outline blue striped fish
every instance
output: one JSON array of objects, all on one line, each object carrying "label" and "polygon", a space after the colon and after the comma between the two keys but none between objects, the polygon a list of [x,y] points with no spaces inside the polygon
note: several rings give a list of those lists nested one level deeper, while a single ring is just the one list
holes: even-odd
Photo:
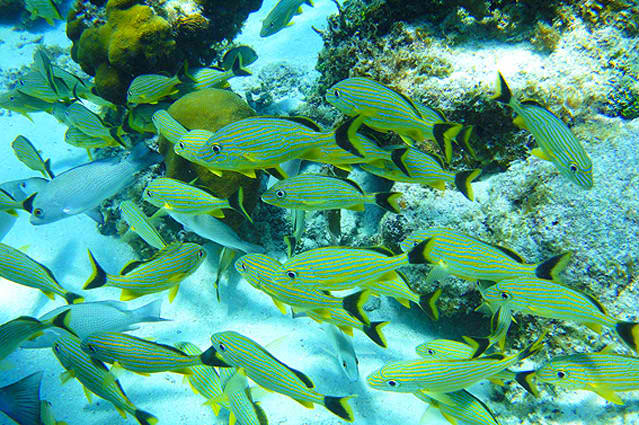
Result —
[{"label": "blue striped fish", "polygon": [[251,285],[269,295],[282,314],[287,314],[284,304],[291,306],[297,312],[313,310],[319,315],[328,314],[327,309],[337,309],[342,308],[355,318],[368,326],[371,322],[362,308],[370,295],[370,291],[360,291],[342,298],[338,298],[324,292],[311,287],[295,287],[283,285],[275,279],[276,274],[282,272],[282,265],[276,260],[263,254],[246,254],[235,262],[235,268]]},{"label": "blue striped fish", "polygon": [[157,249],[165,248],[166,244],[162,237],[152,224],[149,219],[132,200],[125,200],[120,205],[120,209],[122,217],[127,223],[129,225],[129,229],[137,234],[147,243],[151,246]]},{"label": "blue striped fish", "polygon": [[79,102],[72,102],[63,113],[65,121],[71,126],[75,127],[83,133],[89,136],[100,138],[109,143],[115,142],[123,146],[124,144],[117,132],[116,128],[108,127],[99,116],[87,108]]},{"label": "blue striped fish", "polygon": [[0,243],[0,276],[10,281],[26,286],[41,290],[47,297],[53,300],[55,293],[66,300],[68,304],[78,303],[84,301],[81,296],[68,291],[61,287],[52,272],[45,266],[39,263],[19,250],[4,244]]},{"label": "blue striped fish", "polygon": [[229,87],[228,80],[231,78],[238,76],[248,76],[252,74],[242,67],[241,57],[238,54],[233,61],[231,66],[228,70],[212,68],[198,68],[192,72],[187,70],[185,74],[193,81],[192,88],[196,90],[211,88],[224,88]]},{"label": "blue striped fish", "polygon": [[70,317],[70,311],[66,310],[50,319],[42,321],[28,316],[22,316],[0,325],[0,364],[9,355],[14,351],[25,341],[48,328],[57,327],[71,333],[74,332],[69,329]]},{"label": "blue striped fish", "polygon": [[41,172],[45,178],[53,178],[54,176],[50,168],[50,159],[44,160],[42,158],[31,142],[24,136],[18,135],[14,140],[11,145],[17,158],[29,168],[35,171]]},{"label": "blue striped fish", "polygon": [[422,264],[427,260],[424,256],[424,248],[427,242],[422,242],[407,252],[394,256],[388,256],[388,252],[374,249],[343,247],[324,247],[308,250],[288,259],[283,265],[283,270],[275,275],[275,280],[284,285],[291,286],[306,286],[320,288],[324,290],[337,290],[353,288],[377,280],[392,280],[397,278],[396,268],[412,264]]},{"label": "blue striped fish", "polygon": [[372,388],[384,391],[399,392],[410,392],[423,391],[428,395],[440,393],[448,393],[464,389],[484,379],[489,379],[522,360],[538,352],[542,347],[541,340],[544,335],[539,339],[518,353],[510,356],[499,354],[471,359],[461,359],[439,360],[423,359],[404,361],[400,361],[389,363],[368,376],[367,381]]},{"label": "blue striped fish", "polygon": [[451,424],[456,425],[460,421],[469,425],[500,425],[500,423],[486,404],[466,390],[461,390],[446,394],[446,402],[440,402],[424,393],[419,391],[413,394],[418,398],[438,408],[440,412]]},{"label": "blue striped fish", "polygon": [[172,77],[156,74],[144,74],[136,77],[131,82],[127,90],[127,104],[154,104],[165,97],[178,93],[176,86],[181,83],[180,79],[176,76]]},{"label": "blue striped fish", "polygon": [[169,112],[163,109],[155,112],[152,117],[152,121],[157,131],[157,133],[163,136],[172,143],[176,143],[180,138],[189,131],[184,127],[168,113]]},{"label": "blue striped fish", "polygon": [[268,420],[261,406],[253,400],[250,389],[248,387],[248,381],[243,369],[233,368],[221,368],[220,373],[220,379],[222,383],[225,398],[228,400],[229,418],[229,424],[232,425],[237,421],[240,425],[268,425]]},{"label": "blue striped fish", "polygon": [[[367,78],[356,77],[342,80],[327,90],[326,101],[348,116],[361,115],[365,117],[364,124],[375,130],[382,132],[392,131],[398,133],[407,143],[421,142],[426,139],[435,140],[442,148],[448,163],[452,155],[452,141],[462,129],[461,125],[447,122],[441,114],[429,108],[419,107],[408,97],[377,82]],[[425,109],[433,113],[424,114]]]},{"label": "blue striped fish", "polygon": [[349,171],[352,169],[351,164],[378,164],[384,161],[391,161],[391,152],[380,147],[375,141],[368,137],[359,133],[355,133],[351,136],[353,139],[352,144],[356,146],[361,156],[353,153],[341,147],[336,143],[325,144],[319,148],[320,154],[319,161],[331,164],[338,168]]},{"label": "blue striped fish", "polygon": [[620,405],[624,403],[616,392],[639,391],[639,358],[611,353],[609,349],[596,353],[580,353],[561,356],[553,358],[536,371],[519,373],[518,380],[530,391],[537,396],[538,390],[531,381],[531,378],[541,382],[548,383],[572,390],[585,390],[594,392],[610,402]]},{"label": "blue striped fish", "polygon": [[12,422],[21,425],[49,425],[40,418],[44,418],[43,401],[40,400],[40,391],[43,372],[39,371],[31,374],[0,388],[0,411],[13,420]]},{"label": "blue striped fish", "polygon": [[28,114],[29,112],[51,111],[53,104],[31,96],[26,95],[14,89],[10,91],[0,93],[0,108],[6,109],[10,111],[18,112],[30,120],[32,120]]},{"label": "blue striped fish", "polygon": [[89,157],[92,161],[92,157],[89,150],[92,149],[110,146],[118,146],[119,144],[114,140],[106,140],[100,137],[91,136],[87,135],[77,128],[70,125],[67,129],[64,136],[65,143],[80,148],[86,149],[89,154]]},{"label": "blue striped fish", "polygon": [[224,216],[222,209],[232,209],[243,215],[248,220],[252,222],[251,218],[246,211],[244,207],[243,189],[241,188],[227,199],[221,199],[215,197],[206,191],[177,180],[165,177],[155,178],[155,179],[148,183],[143,193],[143,199],[159,208],[164,208],[173,212],[185,214],[201,214],[208,213],[218,218],[223,218]]},{"label": "blue striped fish", "polygon": [[82,350],[80,340],[75,336],[65,333],[60,336],[53,344],[52,351],[66,371],[61,377],[64,383],[72,378],[76,378],[82,384],[88,399],[91,400],[89,391],[112,403],[116,410],[126,419],[126,412],[135,417],[140,425],[154,425],[158,423],[158,419],[149,413],[139,409],[128,399],[120,383],[102,362],[92,358]]},{"label": "blue striped fish", "polygon": [[242,368],[248,377],[263,388],[286,395],[308,408],[312,408],[314,404],[320,404],[345,421],[352,422],[354,419],[353,412],[347,401],[353,396],[341,397],[334,397],[321,394],[314,390],[314,385],[310,378],[301,372],[286,365],[277,359],[258,343],[236,332],[230,331],[216,333],[211,336],[212,346],[208,351],[215,350],[214,359],[208,361],[209,364],[217,361],[216,366]]},{"label": "blue striped fish", "polygon": [[[189,161],[206,167],[207,163],[199,158],[199,150],[204,146],[209,139],[213,137],[214,133],[210,131],[202,129],[195,129],[186,132],[180,136],[174,145],[174,152],[179,156],[183,157]],[[212,173],[218,176],[222,175],[221,171],[210,169]]]},{"label": "blue striped fish", "polygon": [[357,211],[364,211],[365,204],[374,204],[386,210],[396,213],[400,212],[399,201],[402,193],[392,192],[367,193],[355,182],[348,179],[317,174],[301,174],[277,182],[262,194],[261,200],[266,203],[284,208],[309,211],[335,209],[349,209]]},{"label": "blue striped fish", "polygon": [[498,245],[488,243],[449,228],[434,227],[429,229],[414,233],[401,242],[400,247],[404,252],[419,243],[427,242],[424,252],[429,264],[434,266],[426,279],[430,283],[443,278],[450,274],[471,281],[482,280],[495,282],[512,276],[534,276],[550,280],[557,281],[557,275],[566,265],[570,257],[570,253],[560,254],[538,264],[526,264],[520,255],[509,249]]},{"label": "blue striped fish", "polygon": [[81,341],[81,349],[93,358],[114,365],[113,367],[125,369],[143,375],[153,373],[170,371],[187,375],[192,373],[189,367],[204,364],[202,355],[189,355],[174,347],[153,342],[123,333],[111,332],[100,332],[88,336]]},{"label": "blue striped fish", "polygon": [[34,97],[50,103],[54,103],[60,100],[60,96],[50,85],[46,78],[39,71],[31,71],[24,75],[18,79],[16,89],[26,95]]},{"label": "blue striped fish", "polygon": [[636,352],[639,352],[639,323],[622,321],[610,316],[600,302],[590,295],[550,281],[531,277],[514,277],[502,280],[490,287],[481,291],[485,301],[494,308],[505,306],[512,310],[537,316],[560,320],[567,320],[583,324],[600,334],[603,326],[614,330],[623,342]]},{"label": "blue striped fish", "polygon": [[419,345],[414,349],[418,355],[426,359],[436,360],[469,359],[473,357],[475,350],[473,347],[463,342],[446,339],[434,339]]},{"label": "blue striped fish", "polygon": [[396,149],[391,153],[392,162],[384,162],[380,165],[376,164],[362,164],[361,168],[368,172],[390,180],[408,183],[425,184],[440,190],[444,190],[447,184],[454,186],[469,200],[474,201],[474,194],[471,183],[480,174],[481,170],[462,171],[455,174],[444,169],[440,161],[434,157],[415,148],[410,147]]},{"label": "blue striped fish", "polygon": [[548,110],[533,100],[527,100],[520,102],[513,96],[503,76],[498,73],[497,92],[494,99],[511,107],[518,116],[513,123],[531,132],[539,147],[533,150],[532,154],[544,160],[551,161],[561,174],[575,184],[585,189],[589,189],[593,187],[592,161],[579,141],[563,121]]},{"label": "blue striped fish", "polygon": [[175,297],[179,289],[180,282],[197,270],[206,257],[206,252],[200,245],[193,243],[186,243],[174,242],[156,253],[151,259],[144,261],[133,261],[126,265],[119,274],[107,274],[95,259],[90,250],[88,254],[93,268],[93,273],[84,286],[85,289],[91,289],[107,285],[122,289],[120,300],[127,301],[141,296],[166,290],[170,290],[168,297],[171,303]]}]

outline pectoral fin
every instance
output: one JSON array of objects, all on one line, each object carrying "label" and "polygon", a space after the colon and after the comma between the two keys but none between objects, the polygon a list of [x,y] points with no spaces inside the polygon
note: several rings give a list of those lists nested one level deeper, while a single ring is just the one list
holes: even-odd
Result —
[{"label": "pectoral fin", "polygon": [[179,288],[179,284],[177,284],[171,288],[168,295],[169,302],[172,303],[176,296],[178,292]]}]

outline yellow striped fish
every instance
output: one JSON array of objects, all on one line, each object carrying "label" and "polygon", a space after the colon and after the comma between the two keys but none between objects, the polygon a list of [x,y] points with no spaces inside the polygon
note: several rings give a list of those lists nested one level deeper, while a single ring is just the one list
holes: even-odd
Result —
[{"label": "yellow striped fish", "polygon": [[447,184],[454,186],[469,200],[474,201],[474,194],[471,183],[482,171],[477,169],[455,173],[444,170],[443,165],[440,160],[415,148],[410,147],[396,149],[391,153],[392,162],[384,162],[380,165],[374,164],[362,164],[361,168],[365,171],[394,181],[429,185],[439,190],[444,190]]},{"label": "yellow striped fish", "polygon": [[172,77],[156,74],[146,74],[135,77],[127,89],[127,104],[153,104],[166,97],[178,93],[177,85],[181,83],[180,79],[176,76]]},{"label": "yellow striped fish", "polygon": [[187,243],[175,242],[158,251],[153,257],[145,261],[133,261],[127,264],[119,274],[107,274],[94,258],[93,254],[89,250],[89,258],[92,264],[93,272],[83,288],[90,289],[101,287],[105,285],[112,286],[122,289],[120,300],[126,301],[153,293],[170,290],[168,297],[171,303],[175,297],[179,289],[180,282],[197,270],[206,257],[206,252],[200,245],[193,243]]},{"label": "yellow striped fish", "polygon": [[47,111],[51,111],[53,104],[31,96],[26,95],[15,89],[7,92],[0,93],[0,108],[6,109],[10,111],[18,112],[30,120],[31,119],[28,113],[32,112]]},{"label": "yellow striped fish", "polygon": [[446,402],[440,402],[424,393],[419,391],[413,394],[418,398],[438,408],[441,414],[453,425],[457,425],[459,421],[466,424],[473,425],[500,425],[500,423],[486,404],[466,390],[461,390],[445,394]]},{"label": "yellow striped fish", "polygon": [[241,188],[227,199],[220,199],[215,197],[206,191],[174,179],[163,177],[155,179],[148,183],[143,193],[143,199],[159,208],[164,208],[173,212],[185,214],[201,214],[208,213],[218,218],[223,218],[224,216],[222,209],[232,209],[241,214],[249,221],[252,222],[251,218],[244,208],[243,188]]},{"label": "yellow striped fish", "polygon": [[[210,131],[202,129],[193,129],[181,135],[174,145],[174,152],[179,156],[183,157],[189,161],[206,167],[207,163],[201,160],[198,154],[199,151],[211,137],[213,137],[214,133]],[[221,173],[215,170],[210,171],[217,175],[221,175]]]},{"label": "yellow striped fish", "polygon": [[115,140],[106,140],[100,137],[90,136],[85,134],[76,127],[71,126],[65,131],[64,140],[67,144],[80,148],[86,149],[90,159],[92,160],[92,156],[90,153],[90,149],[100,148],[110,146],[120,146]]},{"label": "yellow striped fish", "polygon": [[[358,151],[362,156],[356,155],[334,143],[325,144],[319,148],[320,152],[320,157],[319,161],[331,164],[338,168],[351,171],[351,164],[380,164],[384,161],[391,161],[391,152],[380,147],[375,141],[368,137],[359,133],[355,133],[347,136],[353,138],[353,145],[357,146]],[[361,123],[355,123],[351,125],[359,126]]]},{"label": "yellow striped fish", "polygon": [[0,276],[15,283],[41,290],[47,297],[54,300],[54,293],[64,298],[68,304],[78,303],[84,300],[80,295],[70,292],[61,287],[52,272],[45,266],[39,263],[19,250],[4,244],[0,243]]},{"label": "yellow striped fish", "polygon": [[317,174],[301,174],[277,182],[262,194],[261,200],[266,203],[284,208],[309,211],[335,209],[348,209],[356,211],[364,211],[365,204],[374,204],[384,209],[399,214],[401,193],[393,192],[366,193],[356,182],[348,179]]},{"label": "yellow striped fish", "polygon": [[64,119],[70,126],[74,126],[83,133],[89,136],[100,138],[104,140],[108,143],[117,143],[125,147],[125,145],[118,133],[117,129],[107,126],[98,115],[91,111],[79,102],[74,102],[68,106],[64,112]]},{"label": "yellow striped fish", "polygon": [[25,0],[24,4],[27,11],[31,13],[31,19],[38,18],[43,18],[50,26],[55,26],[55,20],[64,20],[54,0]]},{"label": "yellow striped fish", "polygon": [[538,352],[542,347],[541,340],[544,334],[540,339],[516,354],[508,356],[498,354],[470,359],[461,359],[439,360],[423,359],[407,361],[401,361],[389,363],[368,376],[367,381],[372,388],[384,391],[399,392],[411,392],[422,391],[428,395],[440,393],[448,393],[464,389],[482,380],[491,378],[518,362]]},{"label": "yellow striped fish", "polygon": [[560,320],[566,320],[581,323],[600,334],[603,327],[607,327],[616,332],[619,338],[635,352],[639,352],[639,323],[622,321],[610,316],[600,302],[590,295],[550,281],[531,277],[515,277],[505,279],[488,288],[481,291],[485,301],[494,308],[506,306],[513,311],[531,314],[536,316]]},{"label": "yellow striped fish", "polygon": [[63,312],[48,320],[41,321],[35,318],[27,316],[22,316],[0,325],[0,364],[9,355],[14,351],[25,341],[35,336],[46,329],[53,327],[57,327],[72,333],[74,332],[69,329],[70,315],[70,309]]},{"label": "yellow striped fish", "polygon": [[[203,359],[211,358],[209,356],[195,355],[189,355],[174,347],[157,343],[122,333],[112,332],[100,332],[88,336],[81,341],[81,349],[93,358],[113,365],[115,369],[121,368],[143,375],[160,372],[173,372],[187,375],[192,373],[189,367],[204,364]],[[115,373],[113,367],[111,371]]]},{"label": "yellow striped fish", "polygon": [[306,407],[312,408],[314,404],[321,404],[334,414],[346,421],[350,422],[354,420],[353,412],[347,401],[353,396],[337,397],[321,394],[314,390],[314,385],[310,378],[301,372],[286,365],[277,359],[258,343],[236,332],[227,331],[211,335],[212,346],[207,352],[214,353],[213,360],[207,361],[209,363],[217,362],[216,366],[242,368],[250,379],[264,388],[290,397]]},{"label": "yellow striped fish", "polygon": [[437,360],[466,359],[472,358],[475,352],[475,349],[466,343],[458,341],[446,339],[434,339],[419,345],[414,349],[418,355],[426,359]]},{"label": "yellow striped fish", "polygon": [[46,78],[39,71],[31,71],[24,75],[18,79],[16,89],[26,95],[34,97],[50,103],[54,103],[60,100],[60,96],[50,85]]},{"label": "yellow striped fish", "polygon": [[353,336],[353,328],[362,332],[376,344],[384,348],[387,348],[386,338],[382,332],[382,328],[387,325],[390,321],[373,321],[366,325],[356,319],[344,310],[340,309],[330,309],[325,312],[320,313],[315,311],[308,311],[304,313],[292,315],[295,318],[304,315],[314,320],[319,323],[325,322],[334,325],[347,335]]},{"label": "yellow striped fish", "polygon": [[425,241],[412,248],[409,252],[394,256],[389,256],[386,250],[344,247],[325,247],[312,249],[301,253],[287,260],[283,265],[283,271],[276,274],[275,279],[278,283],[289,286],[307,286],[319,288],[326,290],[337,290],[353,288],[377,280],[393,280],[397,278],[396,268],[412,264],[422,264],[426,261],[424,250],[427,242]]},{"label": "yellow striped fish", "polygon": [[81,343],[79,338],[64,332],[53,344],[52,351],[66,371],[61,377],[63,382],[75,377],[82,385],[88,400],[91,401],[91,392],[111,403],[124,419],[127,413],[132,414],[141,425],[154,425],[158,423],[158,419],[149,413],[139,409],[128,399],[120,383],[102,362],[92,358],[81,349]]},{"label": "yellow striped fish", "polygon": [[593,187],[592,161],[579,141],[562,120],[532,99],[520,102],[513,96],[500,72],[498,73],[497,92],[494,99],[511,107],[518,116],[513,123],[531,132],[537,142],[539,148],[533,150],[532,154],[544,160],[551,161],[561,174],[575,184],[585,189],[589,189]]},{"label": "yellow striped fish", "polygon": [[242,67],[241,57],[238,54],[233,61],[230,69],[226,70],[213,68],[197,68],[194,72],[186,71],[185,74],[193,81],[192,88],[198,90],[208,88],[224,88],[229,87],[228,80],[231,78],[238,76],[248,76],[252,74]]},{"label": "yellow striped fish", "polygon": [[452,154],[451,140],[456,137],[463,127],[454,123],[448,123],[442,115],[436,111],[425,107],[418,107],[410,98],[375,81],[360,77],[344,79],[327,90],[326,101],[348,116],[361,115],[365,117],[364,124],[377,131],[384,132],[393,131],[400,135],[404,140],[410,144],[415,141],[421,142],[427,139],[434,140],[442,147],[447,162],[450,162]]},{"label": "yellow striped fish", "polygon": [[45,414],[44,407],[47,402],[40,400],[40,391],[43,371],[38,371],[0,388],[0,411],[13,420],[11,423],[15,423],[21,425],[57,425],[45,422]]},{"label": "yellow striped fish", "polygon": [[163,109],[155,112],[152,117],[152,121],[157,131],[157,133],[163,136],[172,143],[176,143],[180,138],[189,131],[184,127],[168,113],[169,112]]},{"label": "yellow striped fish", "polygon": [[472,281],[480,280],[496,282],[509,277],[518,276],[534,276],[545,279],[557,281],[559,272],[565,268],[570,257],[570,253],[560,254],[538,264],[526,264],[520,255],[509,249],[498,245],[485,242],[452,229],[440,227],[435,227],[414,233],[401,242],[400,246],[403,251],[410,250],[415,244],[427,242],[424,252],[427,262],[434,266],[427,278],[428,284],[441,279],[449,275]]},{"label": "yellow striped fish", "polygon": [[291,21],[294,16],[302,13],[301,6],[303,3],[313,7],[313,0],[279,0],[273,8],[262,22],[262,27],[260,31],[260,37],[268,37],[293,24]]},{"label": "yellow striped fish", "polygon": [[299,312],[312,310],[321,315],[329,315],[326,310],[342,308],[355,318],[368,326],[370,322],[362,307],[370,296],[370,291],[360,291],[342,298],[338,298],[319,290],[313,288],[284,286],[275,280],[275,275],[282,270],[282,265],[276,260],[263,254],[252,253],[239,258],[235,263],[236,270],[253,286],[269,295],[282,314],[287,314],[284,304],[291,306],[293,310]]},{"label": "yellow striped fish", "polygon": [[149,219],[132,200],[125,200],[120,205],[120,209],[122,217],[127,223],[129,225],[129,229],[137,234],[147,243],[151,246],[157,249],[162,249],[167,245],[160,234],[151,223]]},{"label": "yellow striped fish", "polygon": [[44,160],[42,158],[31,142],[24,136],[18,135],[14,140],[11,145],[17,158],[29,168],[35,171],[41,172],[45,178],[50,178],[51,180],[54,176],[50,168],[50,159]]},{"label": "yellow striped fish", "polygon": [[620,405],[624,403],[616,392],[639,391],[639,358],[611,353],[608,347],[599,353],[580,353],[561,356],[553,358],[536,371],[518,373],[518,380],[524,387],[535,395],[539,392],[532,382],[532,378],[541,382],[560,386],[567,389],[592,391],[610,402]]}]

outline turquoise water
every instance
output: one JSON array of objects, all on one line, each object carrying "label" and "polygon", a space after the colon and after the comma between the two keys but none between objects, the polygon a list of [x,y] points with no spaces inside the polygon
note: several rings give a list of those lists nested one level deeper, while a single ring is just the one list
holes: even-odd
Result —
[{"label": "turquoise water", "polygon": [[[2,131],[0,182],[6,204],[0,212],[0,323],[27,316],[46,321],[67,304],[60,294],[51,299],[33,285],[52,281],[88,302],[67,317],[78,338],[50,329],[7,354],[0,375],[0,424],[51,422],[27,417],[38,414],[38,399],[50,402],[54,419],[70,424],[143,424],[143,410],[163,424],[228,423],[230,410],[240,423],[336,424],[351,416],[355,424],[435,423],[508,424],[530,423],[639,424],[636,387],[637,281],[638,199],[637,40],[633,4],[603,7],[596,13],[570,2],[534,11],[528,5],[435,8],[430,15],[412,4],[343,2],[341,19],[332,0],[303,3],[291,26],[265,38],[259,35],[277,1],[256,2],[246,10],[206,8],[185,0],[151,5],[155,36],[145,39],[145,54],[112,46],[102,60],[77,53],[106,39],[76,37],[64,18],[50,25],[19,10],[7,14],[0,27],[0,126]],[[415,348],[435,338],[489,337],[488,355],[502,352],[497,340],[509,326],[503,353],[514,356],[541,336],[541,351],[523,360],[424,360]],[[542,382],[545,365],[556,356],[599,352],[605,347],[619,355],[606,363],[622,362],[624,371],[609,370],[576,389]],[[87,401],[78,364],[65,363],[60,341],[87,339],[76,355],[94,362],[78,363],[116,378],[131,403],[124,419],[102,392]],[[195,365],[195,375],[152,370],[149,358],[135,366],[143,343],[180,373],[187,354],[166,348],[186,341],[208,353],[201,361],[218,364],[224,383],[239,366],[245,371],[228,380],[219,415],[205,402],[216,394],[215,371]],[[230,77],[228,90],[195,91],[197,66],[223,64],[223,54],[238,45],[251,46],[258,59],[239,64],[251,75]],[[107,14],[104,4],[59,4],[60,19],[79,6],[82,25],[98,28],[107,21],[126,27],[128,3]],[[471,366],[493,361],[517,372],[537,371],[538,398],[530,394],[505,371],[503,386],[489,373],[469,373]],[[449,369],[434,378],[400,373],[376,380],[373,375],[384,366],[407,359]],[[498,304],[480,307],[492,282],[514,285],[511,295],[524,301],[504,305],[497,330],[489,325]],[[29,385],[32,400],[20,414],[6,385],[42,371],[40,387]],[[157,96],[138,107],[126,102],[128,83],[141,74],[156,74],[144,96]],[[88,337],[96,330],[121,332],[150,342],[125,337],[119,360],[86,344],[112,346],[105,337]],[[14,139],[23,135],[56,177],[40,171],[27,144],[17,156]],[[509,107],[493,100],[499,71],[513,94]],[[208,139],[204,152],[179,161],[173,150]],[[229,159],[235,148],[242,152],[236,164],[205,162],[219,151]],[[311,180],[279,182],[271,174],[315,174]],[[346,118],[359,114],[371,130],[347,126]],[[169,123],[153,124],[152,113],[167,108]],[[222,339],[219,332],[235,331],[251,340]],[[248,123],[226,138],[223,124]],[[295,256],[289,260],[285,237],[295,237]],[[149,24],[130,31],[131,38],[152,30]],[[194,380],[208,375],[208,394]],[[383,337],[356,318],[368,317]],[[307,116],[309,120],[281,121],[274,117]],[[229,39],[215,45],[215,27]],[[73,377],[63,384],[61,374],[76,367]],[[108,86],[105,75],[122,82],[120,87]],[[305,204],[305,215],[285,208]],[[444,146],[453,139],[450,165]],[[529,154],[536,147],[551,161]],[[234,19],[244,26],[221,30]],[[175,74],[181,83],[161,86]],[[4,183],[36,177],[21,186]],[[195,14],[210,20],[205,31]],[[430,236],[431,242],[411,251],[417,243]],[[349,397],[343,404],[323,397]],[[529,97],[542,104],[518,103]],[[169,186],[162,176],[180,180]],[[346,77],[367,77],[357,84]]]}]

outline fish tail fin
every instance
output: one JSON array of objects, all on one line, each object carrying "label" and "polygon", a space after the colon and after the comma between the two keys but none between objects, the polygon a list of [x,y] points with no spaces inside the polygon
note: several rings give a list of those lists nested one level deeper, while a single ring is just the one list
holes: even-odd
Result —
[{"label": "fish tail fin", "polygon": [[305,0],[304,3],[312,7],[314,6],[313,1],[311,0]]},{"label": "fish tail fin", "polygon": [[92,268],[92,273],[82,289],[92,289],[104,286],[107,282],[107,275],[105,271],[99,264],[95,258],[90,250],[88,250],[88,253]]},{"label": "fish tail fin", "polygon": [[452,141],[459,133],[463,127],[461,124],[449,122],[433,123],[433,136],[436,142],[444,154],[444,158],[447,164],[452,160]]},{"label": "fish tail fin", "polygon": [[287,258],[291,258],[294,255],[297,243],[297,238],[293,235],[289,235],[284,237],[284,241],[286,245],[287,257]]},{"label": "fish tail fin", "polygon": [[639,323],[631,322],[627,322],[619,321],[615,327],[615,329],[618,335],[622,340],[622,341],[636,352],[639,352]]},{"label": "fish tail fin", "polygon": [[427,255],[430,250],[429,246],[430,238],[421,242],[409,251],[408,251],[407,255],[409,264],[425,264],[429,263],[428,258],[427,260]]},{"label": "fish tail fin", "polygon": [[348,400],[355,396],[338,397],[328,396],[324,396],[324,406],[330,411],[339,417],[348,422],[354,422],[354,415],[351,407],[348,403]]},{"label": "fish tail fin", "polygon": [[2,388],[3,401],[6,402],[7,408],[2,410],[17,423],[40,423],[41,405],[39,394],[43,372],[39,371],[32,374],[6,387]]},{"label": "fish tail fin", "polygon": [[160,154],[148,148],[144,142],[140,142],[132,148],[129,157],[126,159],[134,164],[141,169],[145,168],[156,163],[158,163],[164,160],[164,157]]},{"label": "fish tail fin", "polygon": [[200,359],[203,364],[208,366],[223,367],[231,367],[231,365],[224,361],[221,356],[216,350],[214,346],[210,346],[205,352],[200,355]]},{"label": "fish tail fin", "polygon": [[391,160],[406,176],[411,177],[406,164],[405,159],[406,156],[409,152],[409,148],[403,148],[394,149],[391,154]]},{"label": "fish tail fin", "polygon": [[233,75],[238,76],[248,76],[252,74],[247,70],[242,67],[242,63],[240,55],[237,55],[234,60],[231,68]]},{"label": "fish tail fin", "polygon": [[109,129],[109,133],[112,138],[121,146],[125,148],[127,148],[126,144],[121,137],[121,135],[124,131],[122,127],[118,126],[119,127],[110,127]]},{"label": "fish tail fin", "polygon": [[370,295],[370,291],[364,290],[344,297],[342,302],[344,310],[348,312],[352,316],[361,322],[366,325],[370,325],[370,320],[367,316],[363,309],[363,307]]},{"label": "fish tail fin", "polygon": [[51,320],[51,324],[55,327],[57,327],[66,331],[73,335],[78,335],[69,327],[71,316],[70,317],[71,309],[67,309],[56,316]]},{"label": "fish tail fin", "polygon": [[439,312],[437,306],[437,302],[442,292],[442,288],[437,288],[434,292],[427,294],[423,294],[419,296],[419,305],[422,310],[428,315],[431,320],[437,321],[439,317]]},{"label": "fish tail fin", "polygon": [[55,176],[53,172],[51,170],[51,159],[47,159],[44,163],[45,174],[47,174],[44,176],[50,178],[48,179],[53,179]]},{"label": "fish tail fin", "polygon": [[554,256],[547,260],[537,265],[535,269],[535,274],[538,278],[547,280],[558,281],[558,275],[567,265],[571,257],[572,253],[571,252],[567,252],[562,254]]},{"label": "fish tail fin", "polygon": [[389,323],[389,321],[377,321],[375,322],[371,322],[370,325],[363,326],[363,332],[375,343],[383,348],[387,348],[387,342],[385,337],[381,329]]},{"label": "fish tail fin", "polygon": [[523,360],[536,354],[544,347],[543,340],[548,332],[546,329],[540,336],[537,340],[530,344],[521,351],[517,356],[518,361]]},{"label": "fish tail fin", "polygon": [[358,157],[363,158],[365,157],[363,148],[356,135],[357,131],[362,124],[366,116],[360,115],[350,118],[334,130],[334,133],[336,144],[341,148]]},{"label": "fish tail fin", "polygon": [[244,198],[243,189],[244,188],[240,187],[237,192],[236,192],[227,199],[231,208],[244,216],[249,222],[253,223],[253,220],[247,212],[244,205]]},{"label": "fish tail fin", "polygon": [[470,144],[470,141],[474,133],[474,127],[471,125],[464,125],[455,138],[455,141],[458,146],[461,146],[470,154],[473,159],[477,160],[476,154],[474,150]]},{"label": "fish tail fin", "polygon": [[147,412],[139,409],[135,409],[134,415],[136,419],[139,423],[141,425],[155,425],[159,422],[158,418]]},{"label": "fish tail fin", "polygon": [[135,310],[136,319],[137,321],[152,322],[165,321],[169,320],[161,317],[161,310],[162,300],[158,299],[147,304]]},{"label": "fish tail fin", "polygon": [[71,292],[66,292],[64,296],[65,299],[68,304],[78,304],[84,302],[84,297],[75,293]]},{"label": "fish tail fin", "polygon": [[515,375],[515,379],[526,391],[530,393],[536,397],[539,397],[539,390],[533,382],[535,375],[535,370],[527,371],[517,372]]},{"label": "fish tail fin", "polygon": [[476,169],[475,170],[465,171],[460,172],[455,175],[454,181],[457,188],[465,197],[471,201],[474,201],[474,194],[473,189],[471,185],[472,181],[477,178],[480,174],[482,170]]},{"label": "fish tail fin", "polygon": [[374,198],[375,204],[384,209],[391,212],[396,213],[400,213],[400,201],[402,194],[398,192],[380,192],[378,193],[374,193]]},{"label": "fish tail fin", "polygon": [[498,72],[498,77],[497,81],[496,92],[492,99],[505,104],[509,104],[512,99],[512,94],[504,78],[500,72]]},{"label": "fish tail fin", "polygon": [[484,337],[473,337],[463,336],[464,341],[475,350],[470,358],[474,358],[478,357],[486,351],[490,347],[491,343],[490,338]]}]

